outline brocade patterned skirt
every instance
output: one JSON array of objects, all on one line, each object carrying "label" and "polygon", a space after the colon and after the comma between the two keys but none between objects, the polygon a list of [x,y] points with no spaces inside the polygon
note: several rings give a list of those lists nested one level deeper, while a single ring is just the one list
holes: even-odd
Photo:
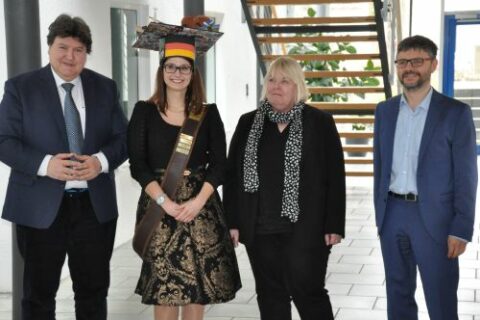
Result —
[{"label": "brocade patterned skirt", "polygon": [[[143,263],[139,280],[135,292],[142,296],[142,303],[167,306],[179,306],[193,303],[202,305],[226,302],[232,300],[241,286],[240,277],[235,253],[224,218],[222,206],[215,191],[194,220],[188,223],[178,222],[169,215],[165,216],[156,231],[149,246],[148,253]],[[175,197],[176,203],[183,203],[197,194],[203,185],[204,175],[203,170],[184,177]],[[142,192],[139,202],[137,214],[137,221],[142,218],[150,200],[149,196]]]}]

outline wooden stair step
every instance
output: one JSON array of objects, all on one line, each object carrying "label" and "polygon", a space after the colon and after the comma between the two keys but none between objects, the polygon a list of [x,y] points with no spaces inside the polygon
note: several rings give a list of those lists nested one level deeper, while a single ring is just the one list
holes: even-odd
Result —
[{"label": "wooden stair step", "polygon": [[284,37],[280,36],[270,37],[257,37],[259,43],[271,44],[276,43],[313,43],[317,42],[330,43],[357,42],[370,42],[377,41],[377,35],[366,35],[354,36],[347,35],[343,36],[292,36]]},{"label": "wooden stair step", "polygon": [[362,139],[369,138],[373,138],[373,132],[367,132],[363,131],[361,132],[357,131],[354,131],[350,132],[341,132],[339,133],[340,137],[347,138],[357,138]]},{"label": "wooden stair step", "polygon": [[314,78],[335,77],[378,77],[382,76],[382,72],[380,71],[306,71],[304,72],[305,78]]},{"label": "wooden stair step", "polygon": [[374,123],[374,117],[340,117],[336,116],[335,118],[334,116],[334,121],[337,123]]},{"label": "wooden stair step", "polygon": [[308,104],[319,109],[326,110],[337,110],[335,109],[344,110],[350,110],[354,111],[361,110],[375,110],[377,104],[373,103],[350,103],[328,102],[308,102]]},{"label": "wooden stair step", "polygon": [[346,152],[373,152],[373,146],[363,145],[354,145],[356,146],[350,145],[344,145],[343,147],[343,151]]},{"label": "wooden stair step", "polygon": [[345,17],[316,17],[282,18],[255,18],[251,20],[255,26],[264,26],[287,25],[296,25],[319,24],[338,24],[361,23],[370,23],[375,22],[375,16],[359,16],[349,17],[343,16]]},{"label": "wooden stair step", "polygon": [[371,171],[346,171],[346,176],[366,177],[369,177],[373,176],[373,172]]},{"label": "wooden stair step", "polygon": [[373,164],[373,159],[371,158],[355,158],[351,157],[353,158],[345,158],[344,160],[345,164]]},{"label": "wooden stair step", "polygon": [[[371,60],[380,59],[380,55],[377,53],[371,53],[369,54],[299,54],[287,55],[291,58],[300,61],[325,61],[338,60],[342,61],[349,60],[366,60],[373,59]],[[273,55],[270,54],[262,56],[263,60],[270,61],[274,60],[280,57],[282,57],[285,55]]]},{"label": "wooden stair step", "polygon": [[383,93],[385,88],[381,87],[308,87],[308,89],[310,93],[321,94],[328,94],[349,93]]},{"label": "wooden stair step", "polygon": [[301,5],[324,4],[334,4],[363,3],[372,3],[372,0],[247,0],[247,5]]},{"label": "wooden stair step", "polygon": [[294,34],[307,34],[330,33],[343,33],[364,32],[368,32],[372,33],[377,32],[376,24],[372,23],[373,24],[345,24],[341,25],[337,24],[333,25],[332,24],[326,25],[306,25],[292,26],[288,25],[272,26],[254,26],[254,30],[257,34]]}]

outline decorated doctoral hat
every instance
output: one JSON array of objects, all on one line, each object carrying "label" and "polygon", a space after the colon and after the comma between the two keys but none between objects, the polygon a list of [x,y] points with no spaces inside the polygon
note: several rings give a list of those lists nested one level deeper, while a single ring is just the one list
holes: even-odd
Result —
[{"label": "decorated doctoral hat", "polygon": [[165,59],[167,58],[176,56],[188,58],[195,61],[195,57],[196,53],[195,50],[195,38],[188,36],[174,34],[172,35],[167,35],[164,39],[164,43],[163,56]]},{"label": "decorated doctoral hat", "polygon": [[218,32],[219,26],[215,24],[212,19],[204,16],[197,16],[195,17],[185,17],[182,21],[182,26],[172,25],[167,24],[157,21],[151,22],[146,26],[142,27],[142,31],[138,34],[138,38],[133,45],[134,48],[146,49],[158,51],[162,52],[162,58],[166,58],[174,56],[178,56],[188,58],[194,61],[196,56],[199,56],[207,52],[224,33]]}]

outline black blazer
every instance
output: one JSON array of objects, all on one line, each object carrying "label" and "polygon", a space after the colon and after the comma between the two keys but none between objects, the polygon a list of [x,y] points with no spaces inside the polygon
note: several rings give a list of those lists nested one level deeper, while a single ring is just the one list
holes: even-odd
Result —
[{"label": "black blazer", "polygon": [[[344,236],[345,230],[345,176],[343,152],[339,136],[332,116],[310,106],[306,106],[303,112],[303,134],[302,157],[300,164],[300,186],[299,191],[300,213],[299,218],[294,227],[294,236],[297,244],[306,248],[315,247],[324,242],[324,234],[335,233]],[[244,192],[243,183],[243,165],[246,144],[256,111],[243,114],[238,123],[230,145],[227,172],[227,180],[224,186],[224,203],[229,229],[239,229],[240,241],[246,245],[250,244],[254,241],[256,218],[258,211],[258,193],[250,193]]]},{"label": "black blazer", "polygon": [[[69,149],[62,107],[51,68],[49,64],[41,69],[14,77],[5,83],[5,92],[0,107],[0,160],[12,168],[9,180],[2,218],[18,224],[38,228],[48,228],[53,222],[58,212],[64,192],[65,182],[37,175],[38,169],[46,154],[68,153]],[[86,120],[85,137],[82,154],[92,154],[102,151],[109,162],[109,172],[100,174],[94,179],[88,181],[89,192],[93,208],[98,219],[102,223],[116,218],[118,214],[116,199],[114,171],[127,158],[126,143],[127,122],[120,108],[117,89],[115,82],[91,70],[85,69],[80,74],[82,83],[86,108]]]}]

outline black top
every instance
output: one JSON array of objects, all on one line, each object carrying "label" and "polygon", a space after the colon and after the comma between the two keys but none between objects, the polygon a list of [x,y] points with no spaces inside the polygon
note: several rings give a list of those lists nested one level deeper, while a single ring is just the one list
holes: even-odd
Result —
[{"label": "black top", "polygon": [[259,187],[259,210],[257,218],[257,222],[256,233],[263,234],[267,234],[289,232],[293,231],[293,224],[285,217],[281,217],[282,200],[284,181],[284,167],[285,149],[290,126],[287,126],[281,133],[278,129],[278,125],[265,118],[262,135],[260,139],[258,153],[258,170],[260,184]]},{"label": "black top", "polygon": [[[302,112],[303,130],[302,155],[300,165],[299,203],[300,209],[299,220],[293,224],[292,240],[301,248],[313,248],[325,245],[324,234],[334,233],[344,236],[345,228],[345,177],[343,153],[340,138],[333,119],[331,115],[307,105]],[[223,197],[227,220],[230,228],[239,229],[240,241],[248,246],[254,242],[260,205],[259,192],[251,193],[245,192],[243,184],[243,167],[245,150],[249,133],[255,118],[255,110],[242,116],[239,121],[231,140],[228,162],[227,180],[223,188]]]},{"label": "black top", "polygon": [[[156,170],[166,168],[174,148],[176,140],[180,130],[180,126],[168,124],[161,116],[156,106],[150,102],[139,101],[135,106],[129,125],[127,138],[130,168],[132,177],[139,182],[143,188],[157,178]],[[216,105],[210,104],[207,108],[207,113],[198,133],[194,147],[186,168],[194,169],[205,165],[207,168],[205,181],[211,184],[215,189],[223,183],[226,164],[226,143],[224,127]]]}]

